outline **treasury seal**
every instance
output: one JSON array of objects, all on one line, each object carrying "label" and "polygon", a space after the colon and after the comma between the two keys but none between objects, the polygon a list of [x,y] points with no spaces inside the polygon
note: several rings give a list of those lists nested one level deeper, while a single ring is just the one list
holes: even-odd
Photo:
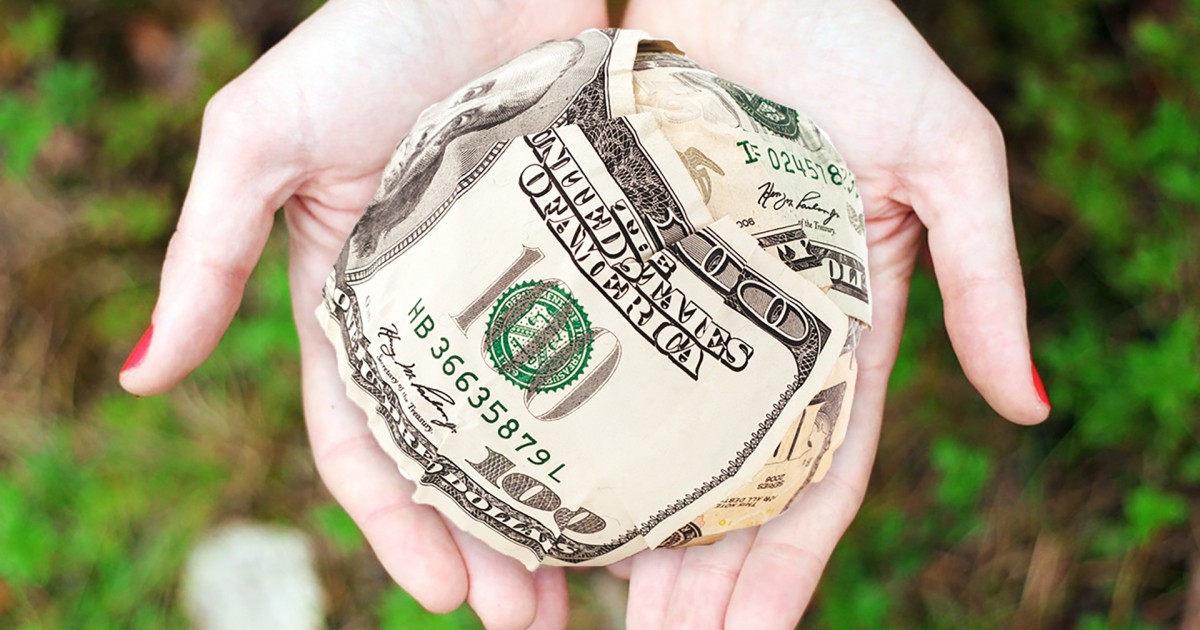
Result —
[{"label": "treasury seal", "polygon": [[581,305],[559,281],[541,280],[516,284],[505,291],[494,304],[488,320],[484,341],[485,352],[493,368],[519,388],[536,392],[548,392],[566,387],[580,377],[587,365],[591,355],[593,335],[589,319]]},{"label": "treasury seal", "polygon": [[795,140],[799,139],[801,134],[801,124],[798,112],[794,109],[761,96],[737,84],[717,76],[714,81],[727,91],[742,109],[752,118],[772,133],[788,139]]}]

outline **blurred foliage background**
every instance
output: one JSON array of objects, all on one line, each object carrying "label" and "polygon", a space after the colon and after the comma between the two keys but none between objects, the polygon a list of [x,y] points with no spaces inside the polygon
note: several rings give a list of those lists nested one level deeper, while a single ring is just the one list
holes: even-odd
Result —
[{"label": "blurred foliage background", "polygon": [[[946,339],[937,289],[927,266],[918,270],[874,478],[863,510],[833,558],[804,628],[980,628],[1011,627],[1148,629],[1200,623],[1200,434],[1196,418],[1200,400],[1200,249],[1200,0],[1070,0],[970,2],[907,0],[900,4],[950,65],[996,114],[1008,137],[1016,225],[1026,276],[1034,351],[1055,406],[1050,422],[1033,429],[1010,426],[992,413],[964,380]],[[345,514],[331,501],[314,472],[303,429],[282,232],[274,235],[246,294],[240,314],[215,355],[187,382],[165,396],[135,400],[115,386],[119,366],[149,318],[164,250],[189,179],[204,102],[319,4],[215,0],[0,0],[0,511],[0,626],[8,628],[154,628],[187,626],[177,595],[181,566],[193,541],[218,522],[249,519],[294,525],[310,533],[317,549],[333,628],[475,628],[469,611],[433,619],[390,583]],[[574,627],[612,627],[620,618],[621,586],[596,573],[573,575]]]}]

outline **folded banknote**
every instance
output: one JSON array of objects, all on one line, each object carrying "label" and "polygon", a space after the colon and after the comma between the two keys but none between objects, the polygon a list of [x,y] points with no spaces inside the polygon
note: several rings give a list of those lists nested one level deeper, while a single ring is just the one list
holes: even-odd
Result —
[{"label": "folded banknote", "polygon": [[378,192],[354,230],[327,281],[318,316],[336,351],[349,397],[364,410],[377,441],[415,485],[415,500],[435,507],[451,522],[527,565],[606,565],[647,548],[705,543],[780,514],[803,487],[821,478],[845,432],[856,380],[855,345],[870,316],[863,213],[854,178],[823,132],[801,114],[698,67],[670,44],[637,31],[607,29],[541,45],[488,73],[426,110],[392,156]]}]

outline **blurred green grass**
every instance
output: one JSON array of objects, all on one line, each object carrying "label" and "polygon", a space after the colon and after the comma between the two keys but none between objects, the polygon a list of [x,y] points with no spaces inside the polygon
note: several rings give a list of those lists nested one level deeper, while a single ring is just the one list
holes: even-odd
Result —
[{"label": "blurred green grass", "polygon": [[[1194,516],[1200,479],[1198,318],[1200,282],[1200,1],[1023,0],[971,3],[931,0],[900,3],[949,64],[997,115],[1008,137],[1016,226],[1026,275],[1033,346],[1056,409],[1049,423],[1031,430],[1007,425],[988,409],[962,377],[945,336],[937,287],[928,268],[917,270],[876,471],[865,507],[830,564],[805,628],[1169,628],[1182,622],[1191,576],[1200,572],[1200,522]],[[165,396],[135,400],[115,388],[117,370],[150,313],[165,245],[189,178],[201,113],[206,99],[316,5],[128,0],[107,4],[6,0],[0,8],[0,315],[0,626],[16,628],[180,627],[187,624],[177,602],[178,575],[189,546],[203,530],[227,518],[247,517],[301,527],[315,536],[330,605],[330,626],[476,628],[469,611],[433,619],[388,581],[349,520],[324,492],[312,466],[303,430],[282,229],[273,235],[232,328],[213,358],[183,385]],[[611,603],[586,577],[572,576],[576,628],[602,627]]]}]

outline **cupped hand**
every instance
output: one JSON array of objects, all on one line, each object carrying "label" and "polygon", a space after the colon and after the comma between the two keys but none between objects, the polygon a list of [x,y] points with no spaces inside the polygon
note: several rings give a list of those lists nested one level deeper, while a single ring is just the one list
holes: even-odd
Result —
[{"label": "cupped hand", "polygon": [[590,0],[331,0],[214,97],[206,109],[196,165],[177,229],[168,248],[145,358],[120,374],[123,387],[142,396],[164,391],[183,378],[209,355],[233,318],[247,280],[266,242],[275,210],[283,206],[290,237],[290,281],[301,348],[305,414],[316,463],[327,486],[361,528],[381,562],[397,583],[432,611],[450,611],[466,600],[489,628],[560,627],[566,622],[567,598],[562,570],[530,572],[446,523],[432,508],[412,503],[412,487],[374,441],[363,413],[346,398],[333,351],[314,318],[323,283],[347,236],[377,188],[387,160],[420,111],[479,74],[546,39],[566,38],[606,22],[604,3]]},{"label": "cupped hand", "polygon": [[862,503],[878,439],[888,378],[898,350],[911,272],[926,233],[944,303],[947,331],[967,377],[997,412],[1020,425],[1041,422],[1050,412],[1031,365],[1022,280],[1012,229],[1003,139],[995,120],[934,53],[901,13],[888,0],[840,0],[833,2],[686,0],[633,0],[624,24],[672,41],[706,68],[807,114],[826,131],[856,175],[866,214],[874,329],[864,335],[859,351],[858,385],[847,435],[826,478],[813,486],[782,516],[756,529],[739,531],[711,546],[643,553],[613,569],[630,577],[629,628],[793,628],[807,606],[827,559]]}]

